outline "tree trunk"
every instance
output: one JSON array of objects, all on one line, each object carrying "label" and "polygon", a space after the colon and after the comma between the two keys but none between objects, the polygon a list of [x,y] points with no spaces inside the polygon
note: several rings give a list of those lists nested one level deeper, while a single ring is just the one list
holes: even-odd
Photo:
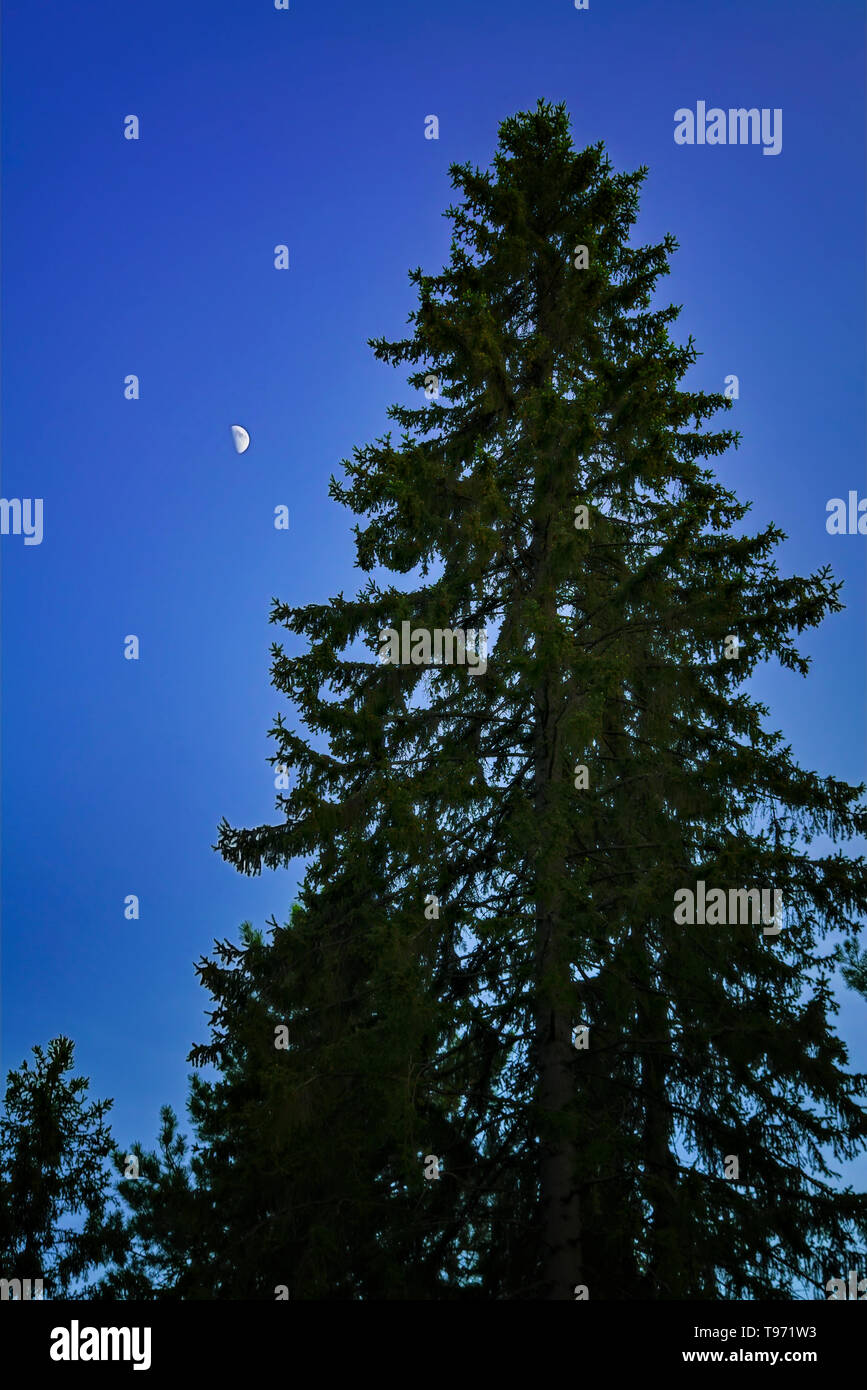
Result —
[{"label": "tree trunk", "polygon": [[[539,1104],[542,1122],[540,1180],[543,1298],[573,1300],[575,1285],[581,1282],[581,1213],[578,1186],[578,1148],[568,1128],[575,1101],[575,1052],[572,1046],[572,985],[566,925],[563,918],[561,886],[567,869],[560,839],[564,830],[558,823],[558,799],[563,791],[563,766],[558,743],[558,718],[563,697],[562,686],[554,677],[544,673],[534,692],[534,799],[538,837],[536,842],[535,1041]],[[544,589],[540,596],[544,627],[557,623],[556,600],[552,589]],[[548,526],[536,538],[542,553],[537,553],[537,576],[545,573],[544,537]]]}]

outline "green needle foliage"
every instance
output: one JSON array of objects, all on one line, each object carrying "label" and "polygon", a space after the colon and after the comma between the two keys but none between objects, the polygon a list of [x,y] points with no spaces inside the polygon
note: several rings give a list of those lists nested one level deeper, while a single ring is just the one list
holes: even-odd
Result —
[{"label": "green needle foliage", "polygon": [[[62,1035],[50,1041],[46,1049],[33,1047],[33,1060],[8,1073],[0,1132],[0,1278],[43,1281],[43,1298],[54,1299],[85,1296],[92,1287],[94,1274],[103,1264],[122,1259],[126,1245],[125,1228],[113,1194],[109,1159],[115,1147],[105,1118],[112,1104],[111,1100],[87,1102],[88,1078],[73,1076],[74,1044]],[[37,1297],[33,1282],[30,1296]]]},{"label": "green needle foliage", "polygon": [[[731,401],[680,386],[699,354],[669,337],[679,307],[653,305],[676,241],[631,245],[644,171],[614,173],[601,145],[575,151],[565,108],[544,103],[503,123],[491,170],[454,166],[451,259],[440,275],[411,274],[419,298],[407,340],[371,343],[382,362],[407,365],[415,399],[388,412],[399,429],[356,451],[330,493],[356,514],[357,563],[367,578],[356,597],[298,607],[275,601],[271,618],[301,641],[298,655],[273,646],[273,684],[293,705],[305,734],[276,717],[274,762],[293,771],[277,825],[220,829],[218,850],[244,874],[308,862],[293,919],[267,942],[251,931],[198,968],[216,1003],[210,1044],[192,1055],[219,1072],[193,1089],[201,1196],[210,1215],[208,1268],[188,1274],[196,1288],[224,1297],[363,1298],[573,1299],[580,1285],[595,1299],[801,1297],[820,1246],[842,1246],[864,1215],[864,1199],[836,1188],[831,1164],[864,1148],[866,1077],[848,1074],[846,1048],[834,1033],[829,934],[853,940],[867,905],[865,860],[809,850],[814,837],[845,841],[867,830],[863,790],[800,768],[746,685],[767,660],[806,676],[796,637],[842,607],[830,573],[784,579],[771,558],[783,535],[773,524],[752,535],[741,525],[748,511],[707,466],[739,441],[704,424]],[[785,926],[774,936],[754,922],[691,926],[674,922],[674,894],[701,881],[714,888],[780,890]],[[395,664],[378,659],[386,631],[487,629],[487,666]],[[425,1178],[425,1157],[437,1156],[441,1175]]]}]

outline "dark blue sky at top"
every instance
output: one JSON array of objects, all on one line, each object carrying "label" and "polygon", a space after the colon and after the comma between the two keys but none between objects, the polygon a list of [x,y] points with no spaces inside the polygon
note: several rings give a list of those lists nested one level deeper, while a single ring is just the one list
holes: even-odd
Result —
[{"label": "dark blue sky at top", "polygon": [[[490,163],[501,119],[545,99],[568,102],[577,147],[603,139],[616,169],[649,166],[636,240],[675,234],[681,245],[661,294],[684,306],[674,337],[694,336],[702,355],[685,384],[716,391],[736,372],[742,396],[724,423],[741,429],[744,443],[715,464],[724,483],[753,504],[751,527],[775,521],[789,534],[777,557],[783,572],[808,573],[829,562],[845,584],[846,611],[802,639],[815,664],[808,680],[769,667],[754,685],[803,765],[857,782],[864,778],[864,538],[826,534],[826,501],[854,489],[864,496],[864,9],[860,0],[731,0],[725,7],[686,0],[596,0],[582,13],[569,0],[295,1],[282,13],[268,0],[151,0],[141,4],[5,1],[3,23],[2,496],[44,498],[44,543],[2,538],[2,831],[3,1071],[60,1031],[71,1036],[96,1094],[114,1096],[117,1139],[152,1141],[161,1102],[184,1106],[189,1046],[206,1038],[204,995],[192,962],[245,921],[287,920],[298,869],[243,878],[212,850],[220,816],[241,827],[276,819],[268,730],[283,702],[269,684],[270,598],[305,604],[357,588],[350,514],[328,498],[328,477],[354,449],[386,431],[388,403],[408,397],[403,375],[373,359],[368,337],[401,338],[415,303],[407,269],[438,270],[448,257],[451,162]],[[673,112],[697,103],[783,108],[783,152],[773,158],[756,147],[676,147]],[[867,1067],[867,1004],[841,989],[840,1027],[857,1065]],[[235,455],[228,427],[238,421],[252,434],[249,452]],[[141,661],[123,660],[125,634],[141,637]],[[273,269],[273,246],[289,244],[290,271]],[[141,921],[123,919],[126,894],[140,895]],[[141,140],[122,139],[127,113],[141,118]],[[126,374],[139,374],[141,400],[123,400]],[[289,505],[289,533],[273,530],[273,508]],[[424,139],[426,115],[439,116],[440,140]]]}]

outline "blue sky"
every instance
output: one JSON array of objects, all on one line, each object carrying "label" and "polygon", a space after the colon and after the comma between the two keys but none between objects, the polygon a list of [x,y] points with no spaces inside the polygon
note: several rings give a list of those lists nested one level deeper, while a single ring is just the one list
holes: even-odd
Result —
[{"label": "blue sky", "polygon": [[[846,610],[803,641],[815,664],[809,680],[768,669],[756,684],[803,765],[857,782],[865,777],[865,538],[827,535],[825,502],[854,488],[864,496],[864,14],[861,0],[731,0],[724,8],[682,0],[594,0],[580,13],[569,0],[438,0],[438,4],[294,0],[280,13],[270,0],[152,0],[142,5],[5,2],[3,15],[2,206],[2,496],[44,498],[43,544],[2,538],[2,1070],[18,1064],[33,1043],[66,1032],[97,1095],[113,1095],[117,1139],[153,1141],[161,1102],[183,1109],[189,1046],[205,1039],[206,996],[194,979],[193,961],[246,920],[287,919],[297,873],[242,878],[212,851],[219,819],[250,826],[275,816],[269,728],[281,701],[269,684],[270,598],[308,603],[357,586],[350,515],[328,498],[328,480],[354,448],[385,432],[387,404],[407,394],[400,374],[372,358],[368,337],[401,338],[414,303],[407,269],[437,270],[449,257],[450,162],[490,163],[501,119],[544,99],[568,102],[577,147],[603,139],[616,169],[649,166],[637,236],[644,243],[674,232],[681,244],[663,294],[684,307],[674,335],[693,335],[702,354],[686,384],[717,391],[736,372],[741,396],[727,422],[742,430],[743,446],[717,463],[724,482],[752,503],[755,529],[774,519],[790,536],[777,555],[782,570],[806,574],[827,562],[845,582]],[[674,111],[697,103],[783,109],[783,148],[675,146]],[[867,1004],[848,995],[839,1020],[856,1064],[867,1067]],[[238,421],[252,434],[249,452],[235,455],[228,427]],[[123,637],[140,636],[141,660],[123,660]],[[273,269],[275,244],[290,246],[289,272]],[[126,374],[140,376],[141,400],[124,400]],[[140,896],[141,920],[124,920],[124,897]],[[125,115],[141,119],[140,141],[123,139]],[[289,507],[289,532],[273,530],[273,508]],[[426,115],[439,116],[440,140],[424,139]]]}]

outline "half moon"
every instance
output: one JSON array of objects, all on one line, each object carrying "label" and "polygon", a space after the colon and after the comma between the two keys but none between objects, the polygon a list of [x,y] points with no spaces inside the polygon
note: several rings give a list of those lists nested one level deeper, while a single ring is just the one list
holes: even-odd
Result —
[{"label": "half moon", "polygon": [[241,426],[236,424],[231,426],[231,430],[235,449],[238,454],[244,453],[250,445],[250,437],[247,431]]}]

